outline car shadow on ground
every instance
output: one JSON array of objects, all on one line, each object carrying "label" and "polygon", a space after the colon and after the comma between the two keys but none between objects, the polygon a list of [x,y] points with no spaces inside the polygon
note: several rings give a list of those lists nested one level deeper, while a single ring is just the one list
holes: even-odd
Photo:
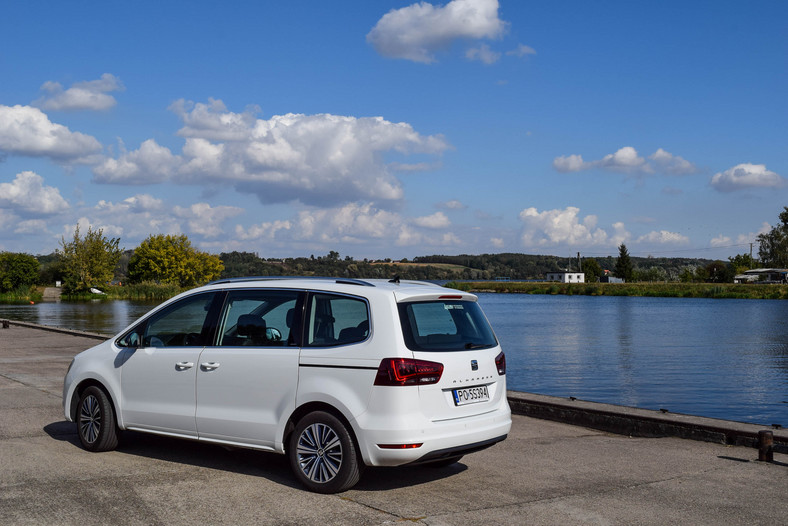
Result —
[{"label": "car shadow on ground", "polygon": [[[232,448],[214,444],[131,431],[122,431],[116,452],[152,459],[264,478],[287,487],[302,488],[293,475],[286,456],[275,453],[241,448]],[[423,484],[453,476],[466,470],[467,466],[459,462],[446,467],[416,466],[367,468],[353,490],[366,491],[383,491]],[[49,423],[42,429],[53,439],[70,443],[75,447],[82,449],[77,433],[76,424],[65,421]]]}]

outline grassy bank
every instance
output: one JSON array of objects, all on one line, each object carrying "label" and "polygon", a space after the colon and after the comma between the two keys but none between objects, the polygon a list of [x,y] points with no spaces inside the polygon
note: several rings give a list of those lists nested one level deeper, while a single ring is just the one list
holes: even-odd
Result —
[{"label": "grassy bank", "polygon": [[43,289],[38,287],[29,287],[25,286],[11,292],[4,293],[0,293],[0,303],[18,303],[37,302],[41,301],[43,294]]},{"label": "grassy bank", "polygon": [[741,299],[788,299],[788,285],[681,283],[603,283],[569,284],[553,282],[450,282],[447,287],[473,292],[486,292],[566,295],[668,297],[690,298]]},{"label": "grassy bank", "polygon": [[71,301],[81,301],[98,299],[115,300],[138,300],[163,301],[176,295],[187,289],[182,289],[176,285],[170,284],[160,284],[152,282],[145,282],[137,284],[107,286],[100,289],[105,294],[93,294],[88,292],[76,294],[63,294],[60,300]]}]

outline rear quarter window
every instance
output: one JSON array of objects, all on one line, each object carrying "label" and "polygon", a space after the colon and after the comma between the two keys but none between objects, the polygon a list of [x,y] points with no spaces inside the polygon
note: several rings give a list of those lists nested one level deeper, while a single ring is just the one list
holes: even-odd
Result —
[{"label": "rear quarter window", "polygon": [[405,341],[409,349],[416,351],[456,351],[496,347],[497,341],[487,320],[477,303],[471,301],[439,300],[436,301],[399,303],[398,307],[400,320]]}]

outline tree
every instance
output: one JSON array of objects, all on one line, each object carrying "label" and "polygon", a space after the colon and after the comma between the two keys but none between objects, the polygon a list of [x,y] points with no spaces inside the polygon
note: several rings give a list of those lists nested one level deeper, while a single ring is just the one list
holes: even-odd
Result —
[{"label": "tree", "polygon": [[137,247],[129,261],[128,268],[128,276],[130,281],[134,282],[151,281],[176,284],[181,287],[192,287],[219,278],[224,267],[219,257],[196,250],[191,244],[186,235],[166,235],[161,234],[150,236]]},{"label": "tree", "polygon": [[603,270],[599,263],[595,259],[591,258],[587,258],[583,260],[581,267],[582,272],[584,272],[586,282],[597,282],[601,278],[603,274]]},{"label": "tree", "polygon": [[755,262],[752,257],[748,254],[740,254],[728,258],[731,265],[735,274],[741,274],[748,270],[752,269],[756,267]]},{"label": "tree", "polygon": [[619,256],[616,261],[614,272],[615,276],[622,279],[626,282],[631,281],[634,273],[632,262],[626,246],[622,243],[619,247]]},{"label": "tree", "polygon": [[705,269],[708,274],[707,280],[712,283],[725,283],[733,281],[733,276],[731,273],[731,267],[723,262],[718,260],[711,263],[706,266]]},{"label": "tree", "polygon": [[0,292],[10,292],[18,289],[22,287],[28,287],[32,285],[37,281],[39,273],[39,264],[34,256],[22,253],[0,252]]},{"label": "tree", "polygon": [[772,228],[769,232],[757,235],[757,240],[759,243],[759,257],[763,266],[775,268],[788,268],[788,207],[784,207],[783,212],[779,214],[780,224]]},{"label": "tree", "polygon": [[68,292],[81,292],[95,286],[102,286],[113,279],[114,270],[123,251],[119,247],[119,238],[108,238],[103,235],[103,229],[93,230],[90,226],[84,238],[80,237],[79,225],[76,225],[72,242],[66,242],[65,238],[61,238],[61,250],[56,251],[63,264],[64,276],[64,289]]}]

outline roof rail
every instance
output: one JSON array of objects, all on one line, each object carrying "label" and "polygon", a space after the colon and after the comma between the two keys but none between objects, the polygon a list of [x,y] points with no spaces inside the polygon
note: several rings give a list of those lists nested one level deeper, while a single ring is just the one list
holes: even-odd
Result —
[{"label": "roof rail", "polygon": [[363,280],[352,278],[324,277],[322,276],[249,276],[247,277],[238,277],[221,279],[209,282],[207,285],[212,285],[236,283],[242,282],[261,281],[292,280],[334,281],[341,284],[349,284],[363,286],[369,286],[374,287],[373,284]]}]

